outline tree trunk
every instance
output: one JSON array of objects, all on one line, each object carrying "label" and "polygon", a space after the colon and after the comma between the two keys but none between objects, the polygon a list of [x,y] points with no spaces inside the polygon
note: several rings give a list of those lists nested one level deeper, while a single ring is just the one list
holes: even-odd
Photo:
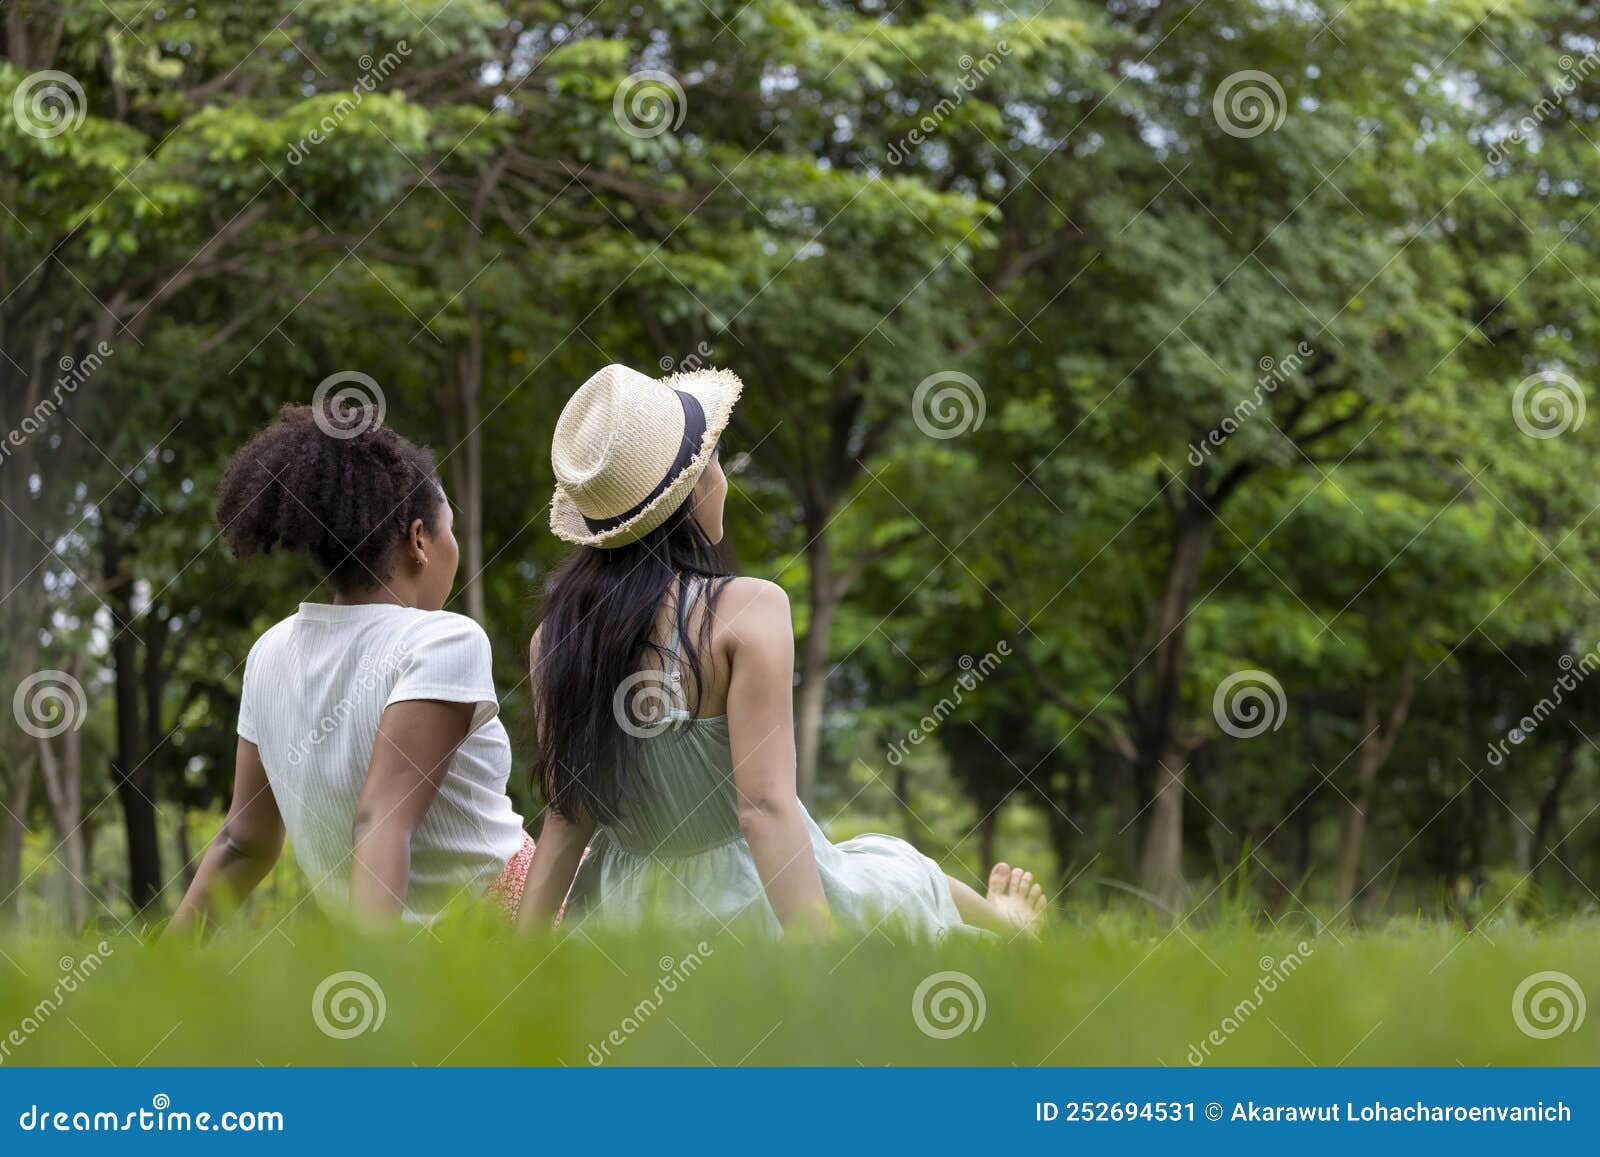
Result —
[{"label": "tree trunk", "polygon": [[1155,771],[1157,779],[1141,862],[1141,882],[1143,887],[1166,906],[1170,914],[1175,916],[1182,893],[1183,807],[1185,765],[1188,753],[1174,746],[1159,756]]},{"label": "tree trunk", "polygon": [[1196,593],[1201,567],[1212,537],[1215,519],[1197,500],[1175,510],[1163,591],[1151,620],[1148,661],[1151,665],[1149,706],[1140,733],[1138,779],[1155,784],[1141,862],[1141,885],[1175,912],[1183,886],[1182,857],[1185,765],[1200,739],[1182,734],[1182,685],[1188,617]]},{"label": "tree trunk", "polygon": [[[39,739],[40,770],[60,846],[59,859],[66,873],[67,910],[74,929],[81,928],[89,918],[92,895],[89,889],[87,856],[82,830],[82,745],[79,730],[69,728],[62,736],[63,751],[59,760],[50,739]],[[73,676],[80,677],[83,665],[80,657],[74,665]]]},{"label": "tree trunk", "polygon": [[468,344],[458,355],[458,383],[465,427],[462,468],[456,471],[456,500],[464,516],[457,532],[463,543],[464,600],[467,614],[481,624],[486,624],[484,568],[481,403],[483,368],[483,347],[481,323],[476,309],[469,309],[470,333]]},{"label": "tree trunk", "polygon": [[14,767],[5,813],[0,815],[0,923],[14,918],[20,906],[22,852],[33,777],[33,756],[28,755],[18,758]]},{"label": "tree trunk", "polygon": [[1550,779],[1540,800],[1530,856],[1531,863],[1537,868],[1547,854],[1553,856],[1562,864],[1566,864],[1565,845],[1565,834],[1560,832],[1561,797],[1577,767],[1576,746],[1569,731],[1563,731],[1556,770]]},{"label": "tree trunk", "polygon": [[1356,793],[1347,811],[1342,837],[1340,861],[1336,887],[1337,916],[1344,916],[1353,902],[1360,884],[1360,864],[1368,813],[1371,807],[1377,774],[1387,760],[1407,714],[1414,689],[1411,669],[1408,665],[1403,676],[1401,690],[1391,709],[1387,725],[1380,726],[1377,702],[1378,687],[1369,680],[1363,694],[1363,734],[1358,759]]},{"label": "tree trunk", "polygon": [[114,639],[111,648],[116,704],[116,749],[110,772],[123,814],[129,865],[129,897],[136,912],[142,914],[158,904],[163,882],[155,801],[154,765],[149,761],[140,706],[141,679],[138,661],[138,639],[132,628],[132,579],[123,569],[122,546],[110,525],[101,526],[106,601],[111,610]]},{"label": "tree trunk", "polygon": [[807,551],[809,567],[809,627],[800,648],[800,680],[796,705],[797,788],[801,801],[809,806],[813,799],[820,748],[831,629],[838,598],[834,580],[831,545],[824,517],[816,521],[817,529],[811,530],[813,520],[807,520],[811,538]]}]

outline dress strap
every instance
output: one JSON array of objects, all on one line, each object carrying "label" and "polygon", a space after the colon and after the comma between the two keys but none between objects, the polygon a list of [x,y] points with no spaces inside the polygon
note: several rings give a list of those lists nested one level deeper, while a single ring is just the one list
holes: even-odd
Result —
[{"label": "dress strap", "polygon": [[682,639],[679,623],[687,620],[693,609],[700,585],[699,578],[690,578],[684,589],[681,608],[673,617],[673,627],[667,651],[665,676],[667,689],[672,703],[668,717],[677,720],[685,720],[689,718],[687,703],[682,693],[679,660]]}]

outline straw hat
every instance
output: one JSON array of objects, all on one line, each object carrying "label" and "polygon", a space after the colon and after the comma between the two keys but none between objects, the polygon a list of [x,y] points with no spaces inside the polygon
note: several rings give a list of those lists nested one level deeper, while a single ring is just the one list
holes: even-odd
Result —
[{"label": "straw hat", "polygon": [[632,543],[663,524],[688,497],[708,464],[743,387],[740,379],[730,371],[711,369],[682,373],[659,380],[614,363],[594,374],[570,397],[557,422],[550,457],[557,483],[552,503],[550,527],[559,538],[575,544],[604,548]]}]

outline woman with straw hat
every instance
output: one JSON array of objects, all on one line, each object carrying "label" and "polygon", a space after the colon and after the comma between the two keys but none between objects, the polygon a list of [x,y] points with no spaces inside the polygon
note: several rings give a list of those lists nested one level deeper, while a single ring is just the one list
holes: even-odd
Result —
[{"label": "woman with straw hat", "polygon": [[549,581],[543,620],[531,644],[531,683],[538,737],[534,771],[549,805],[519,912],[523,928],[549,924],[567,894],[589,841],[600,851],[595,908],[608,923],[752,923],[768,933],[897,927],[916,939],[936,939],[963,925],[1013,932],[1038,926],[1045,900],[1031,873],[996,864],[985,896],[951,878],[905,841],[875,834],[831,845],[797,799],[792,697],[794,641],[786,594],[770,581],[728,575],[717,561],[727,487],[717,447],[742,387],[734,373],[707,369],[658,380],[614,364],[593,375],[567,402],[554,432],[552,531],[580,549]]}]

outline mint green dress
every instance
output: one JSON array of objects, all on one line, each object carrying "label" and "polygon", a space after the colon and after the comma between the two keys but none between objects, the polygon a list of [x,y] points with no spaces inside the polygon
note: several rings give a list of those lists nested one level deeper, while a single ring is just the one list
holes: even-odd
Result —
[{"label": "mint green dress", "polygon": [[[727,716],[694,718],[675,703],[658,729],[636,742],[637,762],[630,772],[631,787],[618,820],[599,829],[595,843],[600,871],[591,917],[607,924],[633,928],[644,924],[754,930],[758,934],[780,936],[782,931],[768,900],[751,851],[740,830]],[[875,930],[917,941],[939,941],[963,925],[941,868],[905,841],[885,835],[867,834],[832,845],[801,805],[826,897],[837,924],[862,936]],[[676,689],[679,640],[675,632],[669,648],[666,686]]]}]

